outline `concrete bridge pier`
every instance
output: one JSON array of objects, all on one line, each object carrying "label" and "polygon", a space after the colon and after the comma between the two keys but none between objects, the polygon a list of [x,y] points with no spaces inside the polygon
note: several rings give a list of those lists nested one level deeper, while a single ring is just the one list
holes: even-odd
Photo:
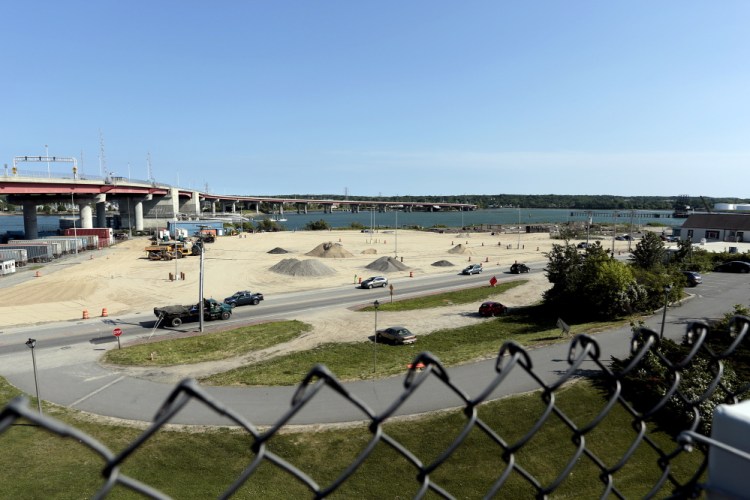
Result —
[{"label": "concrete bridge pier", "polygon": [[179,202],[179,212],[187,215],[192,218],[198,218],[201,212],[200,201],[200,194],[196,191],[192,191],[190,198],[183,202]]},{"label": "concrete bridge pier", "polygon": [[[135,224],[135,231],[143,231],[144,229],[143,205],[143,201],[138,200],[135,204],[134,208]],[[151,197],[151,195],[148,196]]]},{"label": "concrete bridge pier", "polygon": [[106,194],[100,194],[95,196],[96,216],[96,227],[102,228],[107,227],[106,214]]},{"label": "concrete bridge pier", "polygon": [[80,227],[86,229],[93,228],[93,210],[90,202],[78,200],[78,205],[80,217]]},{"label": "concrete bridge pier", "polygon": [[299,201],[296,205],[297,210],[297,214],[301,214],[302,213],[307,214],[308,212],[308,204],[306,203],[301,203]]},{"label": "concrete bridge pier", "polygon": [[25,239],[38,239],[38,224],[36,210],[37,204],[32,201],[26,201],[22,203],[23,211],[23,216]]}]

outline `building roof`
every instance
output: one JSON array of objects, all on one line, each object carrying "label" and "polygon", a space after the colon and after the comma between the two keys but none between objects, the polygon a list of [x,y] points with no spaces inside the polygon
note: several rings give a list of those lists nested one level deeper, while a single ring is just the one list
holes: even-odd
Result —
[{"label": "building roof", "polygon": [[691,214],[681,226],[684,229],[718,229],[746,231],[750,231],[750,214],[738,214],[716,213],[708,214]]}]

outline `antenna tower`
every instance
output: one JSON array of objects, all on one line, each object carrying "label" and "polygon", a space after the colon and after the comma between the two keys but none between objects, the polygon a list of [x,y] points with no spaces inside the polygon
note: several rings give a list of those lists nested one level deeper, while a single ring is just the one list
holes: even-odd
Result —
[{"label": "antenna tower", "polygon": [[104,173],[106,170],[106,160],[104,150],[104,141],[102,132],[99,129],[100,141],[100,151],[99,160],[100,176],[104,178]]},{"label": "antenna tower", "polygon": [[148,152],[147,155],[147,168],[148,180],[152,181],[153,183],[153,176],[151,163],[150,152]]}]

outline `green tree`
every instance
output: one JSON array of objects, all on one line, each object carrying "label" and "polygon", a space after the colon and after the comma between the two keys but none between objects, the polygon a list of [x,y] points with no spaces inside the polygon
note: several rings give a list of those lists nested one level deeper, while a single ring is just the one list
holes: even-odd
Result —
[{"label": "green tree", "polygon": [[591,309],[593,315],[605,318],[614,318],[633,313],[639,309],[645,303],[647,296],[645,288],[637,284],[630,267],[626,264],[610,258],[602,259],[587,259],[583,265],[582,278],[582,289],[579,294]]},{"label": "green tree", "polygon": [[566,241],[564,245],[557,244],[553,244],[551,251],[545,254],[549,261],[545,269],[548,280],[553,286],[544,293],[544,298],[545,302],[561,306],[564,306],[574,295],[577,290],[580,279],[581,271],[580,267],[583,259],[582,255],[578,253],[577,249]]},{"label": "green tree", "polygon": [[258,231],[271,232],[276,232],[281,230],[281,228],[277,222],[273,220],[264,218],[256,222],[256,226]]},{"label": "green tree", "polygon": [[647,231],[642,239],[636,246],[631,258],[633,264],[638,267],[648,270],[652,270],[662,266],[664,261],[665,252],[664,245],[660,237],[654,232]]},{"label": "green tree", "polygon": [[330,226],[325,220],[321,219],[317,221],[311,221],[306,224],[305,227],[308,230],[329,230]]}]

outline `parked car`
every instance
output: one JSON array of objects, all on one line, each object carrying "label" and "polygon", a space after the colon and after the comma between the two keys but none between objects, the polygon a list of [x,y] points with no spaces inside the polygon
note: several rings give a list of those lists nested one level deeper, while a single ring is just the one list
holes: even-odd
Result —
[{"label": "parked car", "polygon": [[260,301],[264,300],[263,294],[249,291],[238,291],[230,297],[225,298],[224,303],[229,305],[233,307],[252,304],[253,305],[257,305]]},{"label": "parked car", "polygon": [[465,275],[469,275],[481,273],[483,269],[481,264],[472,264],[463,269],[461,273]]},{"label": "parked car", "polygon": [[384,342],[404,345],[416,342],[416,336],[406,328],[401,326],[396,326],[376,331],[375,338],[376,342]]},{"label": "parked car", "polygon": [[479,315],[484,317],[495,316],[499,316],[505,314],[507,311],[507,307],[502,304],[498,302],[488,301],[481,304],[478,311]]},{"label": "parked car", "polygon": [[682,273],[685,277],[689,286],[694,287],[702,283],[702,276],[698,272],[690,271],[682,271]]},{"label": "parked car", "polygon": [[381,276],[376,276],[365,279],[361,283],[359,287],[369,289],[376,287],[384,287],[388,285],[388,278]]},{"label": "parked car", "polygon": [[515,263],[511,266],[510,271],[513,274],[529,273],[530,269],[526,264],[520,263]]},{"label": "parked car", "polygon": [[745,273],[750,273],[750,263],[743,261],[730,261],[721,264],[715,267],[713,271],[722,272]]},{"label": "parked car", "polygon": [[579,244],[578,242],[577,248],[581,249],[585,249],[589,247],[589,243],[585,242],[580,242]]}]

